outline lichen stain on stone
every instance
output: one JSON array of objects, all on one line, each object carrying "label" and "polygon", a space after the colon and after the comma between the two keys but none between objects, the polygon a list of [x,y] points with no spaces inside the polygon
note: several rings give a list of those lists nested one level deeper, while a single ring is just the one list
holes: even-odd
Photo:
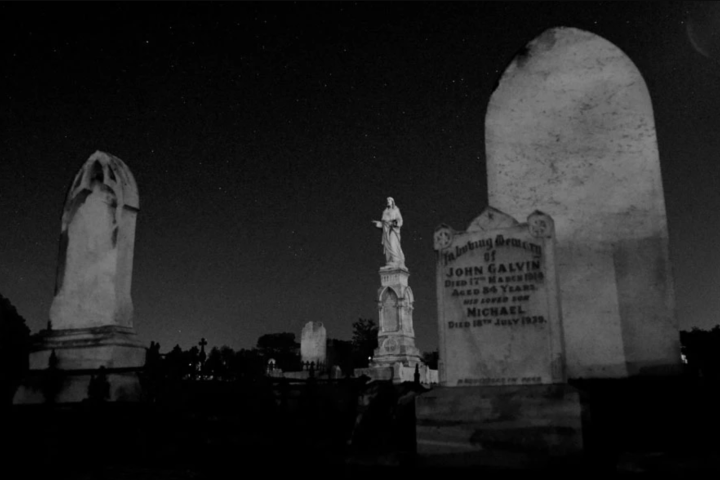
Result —
[{"label": "lichen stain on stone", "polygon": [[532,57],[536,56],[541,53],[551,50],[554,46],[557,40],[557,34],[560,29],[565,27],[548,29],[520,50],[516,55],[513,63],[517,69],[522,69]]},{"label": "lichen stain on stone", "polygon": [[543,52],[548,51],[553,48],[557,40],[557,34],[567,27],[557,27],[545,31],[541,35],[531,42],[531,48],[532,54],[536,54],[539,52]]},{"label": "lichen stain on stone", "polygon": [[531,48],[530,50],[531,45],[526,45],[515,55],[514,60],[515,68],[522,69],[529,59],[531,52]]}]

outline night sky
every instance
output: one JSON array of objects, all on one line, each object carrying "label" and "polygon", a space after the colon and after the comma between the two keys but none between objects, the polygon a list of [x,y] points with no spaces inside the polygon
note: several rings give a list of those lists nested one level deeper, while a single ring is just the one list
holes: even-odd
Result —
[{"label": "night sky", "polygon": [[140,203],[135,244],[133,291],[136,330],[145,341],[158,340],[165,352],[177,344],[186,349],[205,336],[211,346],[253,347],[261,334],[288,331],[298,335],[306,321],[323,321],[330,337],[350,339],[352,323],[361,317],[377,319],[378,268],[385,264],[379,232],[370,221],[380,217],[388,196],[393,196],[404,217],[402,243],[415,297],[414,323],[418,348],[425,351],[437,348],[433,229],[442,222],[462,231],[487,203],[483,122],[487,103],[503,70],[523,46],[547,28],[565,26],[585,29],[612,41],[634,61],[645,78],[653,100],[666,201],[680,328],[710,328],[719,322],[720,242],[720,43],[720,10],[711,6],[633,2],[513,3],[169,3],[5,3],[0,4],[2,59],[0,98],[0,292],[18,308],[34,333],[45,327],[53,295],[63,202],[72,177],[93,152],[100,149],[124,160],[139,183]]}]

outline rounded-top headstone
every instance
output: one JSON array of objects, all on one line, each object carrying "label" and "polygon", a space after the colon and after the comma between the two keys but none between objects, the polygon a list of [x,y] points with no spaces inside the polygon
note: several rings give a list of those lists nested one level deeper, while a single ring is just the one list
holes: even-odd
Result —
[{"label": "rounded-top headstone", "polygon": [[488,104],[485,129],[489,203],[514,217],[539,208],[555,218],[558,245],[557,249],[569,377],[619,377],[635,374],[667,373],[679,367],[679,340],[674,311],[674,293],[669,261],[667,224],[652,106],[647,86],[633,62],[615,45],[589,32],[571,28],[553,28],[536,37],[508,66]]},{"label": "rounded-top headstone", "polygon": [[322,322],[309,321],[303,328],[301,334],[301,357],[303,362],[312,362],[316,364],[322,364],[326,361],[327,345],[327,337],[326,330]]}]

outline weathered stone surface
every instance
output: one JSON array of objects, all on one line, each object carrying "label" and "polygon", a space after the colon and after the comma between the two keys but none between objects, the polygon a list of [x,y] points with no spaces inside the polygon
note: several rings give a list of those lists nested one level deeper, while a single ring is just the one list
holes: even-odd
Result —
[{"label": "weathered stone surface", "polygon": [[426,365],[421,363],[417,363],[412,366],[406,366],[399,362],[398,363],[379,366],[364,368],[359,368],[354,370],[354,376],[359,377],[364,375],[373,380],[384,381],[390,381],[395,384],[418,381],[418,383],[425,385],[438,384],[438,370],[433,370]]},{"label": "weathered stone surface", "polygon": [[302,362],[313,362],[317,366],[324,365],[326,361],[327,339],[326,329],[321,322],[315,322],[311,321],[306,324],[302,330],[301,335],[301,354]]},{"label": "weathered stone surface", "polygon": [[97,369],[101,367],[112,368],[122,368],[137,367],[143,365],[145,361],[145,348],[140,348],[136,333],[129,327],[108,326],[84,329],[68,329],[45,332],[39,336],[35,351],[29,356],[29,368],[33,370],[42,370],[47,369],[51,352],[55,352],[58,362],[57,367],[62,370]]},{"label": "weathered stone surface", "polygon": [[440,383],[445,386],[518,385],[561,383],[565,381],[562,325],[555,267],[553,220],[538,210],[530,215],[524,224],[489,206],[483,213],[471,222],[467,231],[460,232],[442,224],[435,232],[435,248],[438,252],[437,283],[440,371]]},{"label": "weathered stone surface", "polygon": [[55,297],[50,310],[52,329],[83,328],[110,325],[132,326],[132,313],[131,286],[136,216],[139,206],[137,185],[129,169],[120,159],[99,151],[92,154],[77,174],[67,195],[62,220],[59,262],[57,273]]},{"label": "weathered stone surface", "polygon": [[489,102],[486,119],[486,142],[489,203],[512,216],[540,208],[554,218],[557,235],[557,257],[563,313],[568,373],[570,377],[623,377],[628,375],[676,372],[680,364],[678,327],[675,315],[674,290],[668,251],[668,235],[663,192],[651,100],[644,80],[631,60],[615,46],[594,34],[571,28],[550,29],[528,44],[526,51],[516,57],[507,69]]},{"label": "weathered stone surface", "polygon": [[418,466],[454,467],[489,466],[507,468],[540,468],[549,466],[556,458],[568,463],[581,457],[583,448],[582,425],[582,409],[578,391],[567,385],[532,385],[524,386],[447,388],[439,387],[415,397]]},{"label": "weathered stone surface", "polygon": [[384,267],[380,269],[381,285],[378,291],[379,328],[378,335],[378,348],[374,351],[373,366],[389,366],[399,362],[407,366],[421,363],[419,350],[415,346],[412,314],[414,298],[412,291],[408,284],[409,271],[405,268],[392,268]]}]

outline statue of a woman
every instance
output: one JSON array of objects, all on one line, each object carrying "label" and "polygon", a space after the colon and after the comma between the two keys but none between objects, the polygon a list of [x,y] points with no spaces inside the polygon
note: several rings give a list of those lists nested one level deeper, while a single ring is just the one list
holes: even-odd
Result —
[{"label": "statue of a woman", "polygon": [[387,208],[384,210],[381,221],[373,221],[377,228],[382,228],[383,232],[381,242],[384,247],[384,251],[386,258],[386,266],[405,268],[405,259],[400,245],[401,236],[400,232],[403,222],[401,214],[392,197],[387,197]]}]

